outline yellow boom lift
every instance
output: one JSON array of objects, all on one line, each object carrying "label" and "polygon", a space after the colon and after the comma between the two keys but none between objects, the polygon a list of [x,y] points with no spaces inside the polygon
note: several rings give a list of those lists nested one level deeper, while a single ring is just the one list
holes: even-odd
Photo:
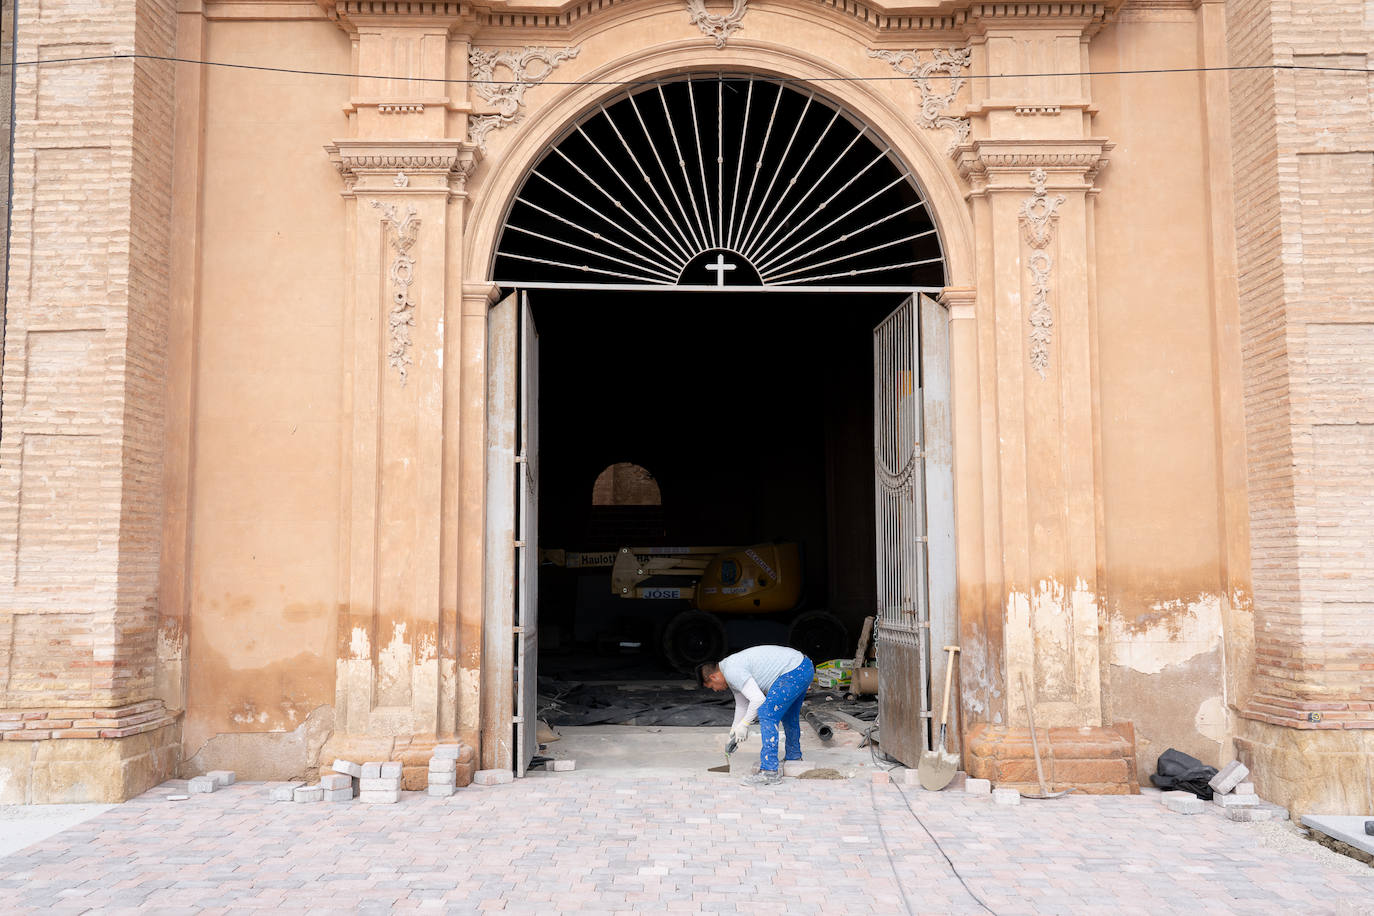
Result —
[{"label": "yellow boom lift", "polygon": [[572,569],[611,569],[610,588],[615,597],[634,600],[687,602],[689,606],[670,616],[662,631],[661,647],[669,662],[682,670],[690,670],[701,662],[718,660],[727,650],[726,621],[764,618],[788,625],[788,643],[819,660],[846,647],[846,634],[842,621],[826,610],[797,611],[803,600],[803,570],[800,547],[795,541],[736,547],[623,547],[616,551],[597,552],[543,551],[543,562]]}]

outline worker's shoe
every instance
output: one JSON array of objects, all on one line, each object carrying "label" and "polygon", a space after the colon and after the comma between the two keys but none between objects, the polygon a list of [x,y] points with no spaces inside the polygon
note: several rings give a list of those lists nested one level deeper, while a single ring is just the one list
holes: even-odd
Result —
[{"label": "worker's shoe", "polygon": [[760,771],[756,773],[745,777],[741,780],[741,784],[748,786],[771,786],[780,784],[782,779],[781,774],[777,771]]}]

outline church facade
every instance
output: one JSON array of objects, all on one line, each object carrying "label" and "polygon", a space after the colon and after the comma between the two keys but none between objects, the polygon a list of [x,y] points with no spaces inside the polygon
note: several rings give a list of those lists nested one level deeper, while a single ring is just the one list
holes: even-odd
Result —
[{"label": "church facade", "polygon": [[[1374,455],[1374,192],[1368,63],[1374,24],[1355,0],[1298,11],[1281,0],[1114,0],[1007,4],[946,0],[535,0],[477,3],[437,0],[42,0],[19,13],[9,250],[0,441],[0,802],[125,799],[172,775],[228,768],[248,779],[297,776],[338,755],[397,760],[454,739],[474,747],[480,767],[519,767],[532,671],[519,604],[537,576],[523,493],[536,477],[518,296],[599,317],[588,296],[641,297],[642,308],[710,308],[713,295],[809,297],[789,333],[824,342],[859,297],[919,295],[945,347],[921,380],[948,438],[913,447],[927,461],[946,443],[947,501],[926,493],[916,554],[949,564],[943,638],[959,643],[956,737],[968,771],[1012,783],[1025,778],[1029,705],[1057,760],[1057,780],[1100,792],[1131,792],[1170,746],[1218,766],[1239,755],[1263,795],[1302,813],[1374,806],[1374,497],[1367,468]],[[940,647],[925,636],[924,682],[943,683]],[[891,210],[843,222],[865,204],[891,199]],[[577,384],[544,372],[542,391]]]}]

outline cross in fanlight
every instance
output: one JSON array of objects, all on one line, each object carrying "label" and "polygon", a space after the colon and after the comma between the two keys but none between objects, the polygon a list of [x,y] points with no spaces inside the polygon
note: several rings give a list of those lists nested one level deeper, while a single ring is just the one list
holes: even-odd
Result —
[{"label": "cross in fanlight", "polygon": [[715,272],[717,281],[716,285],[722,288],[725,284],[725,271],[736,269],[736,265],[732,264],[727,264],[722,253],[718,253],[715,263],[705,265],[705,269]]}]

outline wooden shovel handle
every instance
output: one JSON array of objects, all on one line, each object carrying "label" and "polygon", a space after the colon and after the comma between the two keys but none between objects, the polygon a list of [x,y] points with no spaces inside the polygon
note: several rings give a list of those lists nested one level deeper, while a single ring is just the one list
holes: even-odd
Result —
[{"label": "wooden shovel handle", "polygon": [[941,717],[940,723],[942,731],[946,725],[949,702],[950,689],[954,660],[954,653],[960,651],[959,646],[945,646],[943,650],[947,652],[947,666]]}]

